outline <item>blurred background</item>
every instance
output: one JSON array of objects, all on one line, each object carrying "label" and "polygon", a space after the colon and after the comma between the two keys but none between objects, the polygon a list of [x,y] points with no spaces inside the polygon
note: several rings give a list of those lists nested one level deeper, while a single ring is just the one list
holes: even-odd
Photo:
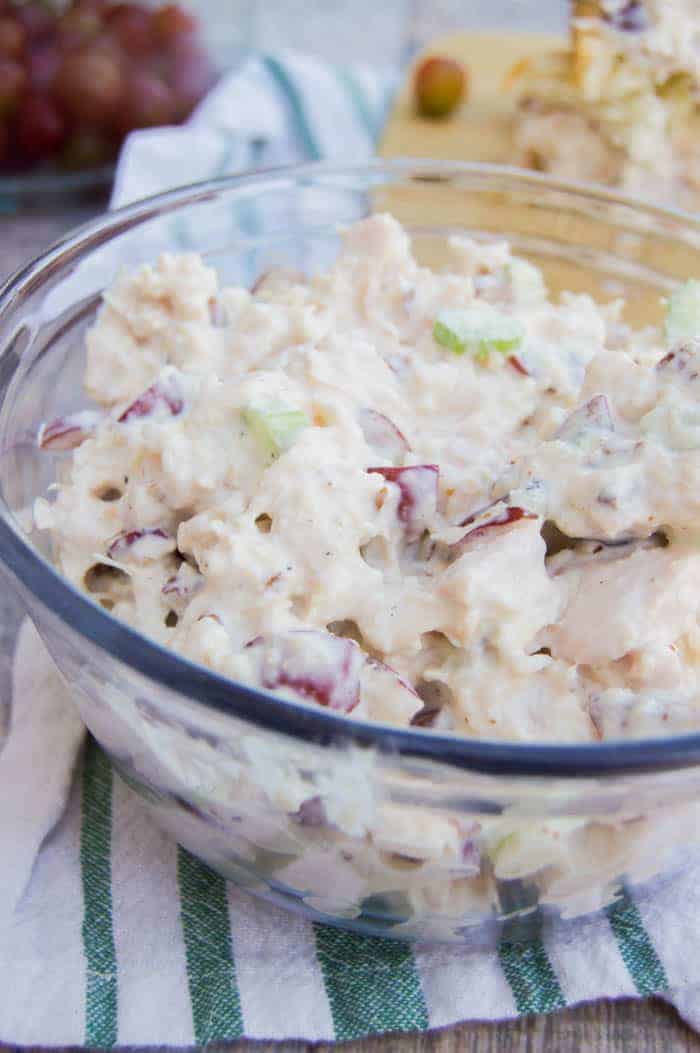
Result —
[{"label": "blurred background", "polygon": [[336,66],[363,67],[376,73],[396,73],[432,40],[458,30],[564,31],[567,0],[386,0],[379,4],[374,0],[221,0],[0,0],[0,195],[0,209],[10,213],[22,197],[52,193],[82,193],[108,185],[124,139],[135,130],[184,124],[220,75],[237,69],[246,55],[255,52],[281,57],[281,52],[303,54]]},{"label": "blurred background", "polygon": [[[459,30],[491,30],[565,33],[569,0],[367,0],[0,0],[0,211],[5,227],[5,274],[39,244],[105,208],[121,145],[133,130],[185,123],[220,74],[235,70],[250,52],[295,51],[335,64],[396,74],[433,40]],[[47,221],[10,224],[15,216],[43,211]]]},{"label": "blurred background", "polygon": [[265,0],[189,0],[189,6],[203,18],[208,43],[215,56],[223,65],[233,61],[242,47],[272,50],[288,47],[313,53],[334,62],[399,66],[436,35],[455,29],[498,29],[564,32],[567,20],[568,0],[381,0]]}]

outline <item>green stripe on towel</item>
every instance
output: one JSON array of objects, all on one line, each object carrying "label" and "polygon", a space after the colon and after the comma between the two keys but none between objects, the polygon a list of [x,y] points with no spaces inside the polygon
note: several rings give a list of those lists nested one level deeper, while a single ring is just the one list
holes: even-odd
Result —
[{"label": "green stripe on towel", "polygon": [[378,122],[373,114],[364,91],[359,82],[351,72],[345,69],[340,68],[335,71],[339,82],[349,98],[372,142],[377,138],[379,131]]},{"label": "green stripe on towel", "polygon": [[605,909],[622,958],[640,996],[645,997],[668,989],[669,985],[664,967],[646,930],[637,906],[627,890],[623,889],[621,897],[613,904]]},{"label": "green stripe on towel", "polygon": [[263,61],[267,70],[284,96],[287,100],[295,126],[296,133],[309,160],[321,160],[322,154],[308,120],[302,98],[288,71],[277,60],[267,56]]},{"label": "green stripe on towel", "polygon": [[429,1024],[428,1014],[411,945],[388,939],[361,936],[316,923],[314,927],[317,954],[332,1015],[336,1040],[343,1041],[359,1038],[371,1033],[426,1030]]},{"label": "green stripe on towel", "polygon": [[85,1043],[88,1047],[111,1047],[117,1043],[117,973],[112,912],[111,875],[112,793],[113,772],[108,759],[91,735],[86,744],[82,782],[82,811],[80,853],[81,875],[84,902],[83,911],[82,936],[86,964]]},{"label": "green stripe on towel", "polygon": [[178,878],[180,894],[180,904],[195,1041],[198,1046],[217,1039],[235,1039],[243,1034],[242,1016],[233,955],[232,941],[225,880],[183,849],[178,848]]},{"label": "green stripe on towel", "polygon": [[499,944],[499,957],[504,974],[510,986],[517,1009],[520,1014],[551,1012],[566,1007],[566,1001],[544,946],[539,939],[528,942],[518,943],[503,941]]}]

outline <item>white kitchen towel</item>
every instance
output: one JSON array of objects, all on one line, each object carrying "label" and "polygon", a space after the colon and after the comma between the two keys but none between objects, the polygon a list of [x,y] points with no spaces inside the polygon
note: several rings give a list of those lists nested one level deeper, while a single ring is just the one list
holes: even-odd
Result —
[{"label": "white kitchen towel", "polygon": [[[261,904],[222,880],[154,828],[137,796],[117,777],[91,738],[81,755],[82,735],[69,697],[33,627],[25,623],[17,640],[9,736],[0,759],[0,1042],[14,1045],[181,1046],[240,1037],[286,1039],[349,1039],[380,1032],[422,1030],[471,1019],[503,1019],[605,997],[666,995],[694,1025],[700,1024],[700,865],[658,883],[652,894],[637,902],[628,893],[603,915],[575,926],[555,926],[540,940],[521,945],[503,942],[495,953],[446,946],[426,948],[345,933]],[[388,100],[389,82],[365,73],[345,74],[296,55],[251,60],[224,81],[199,109],[190,128],[137,133],[128,141],[119,169],[113,202],[117,205],[171,185],[248,166],[319,157],[359,160],[369,154]]]},{"label": "white kitchen towel", "polygon": [[[700,866],[658,882],[652,894],[637,903],[628,895],[599,918],[552,930],[541,940],[521,945],[502,943],[496,953],[451,947],[415,947],[396,941],[361,937],[308,921],[257,901],[221,879],[155,828],[135,793],[118,778],[93,740],[88,739],[61,819],[41,846],[28,887],[13,911],[4,910],[0,922],[0,1042],[14,1045],[183,1046],[239,1037],[278,1039],[349,1039],[380,1032],[424,1030],[466,1020],[503,1019],[534,1012],[547,1012],[596,998],[664,994],[697,1026],[700,968]],[[15,660],[13,720],[9,743],[18,754],[26,747],[32,771],[51,778],[56,791],[52,799],[26,779],[2,781],[3,813],[25,815],[26,829],[0,823],[0,857],[7,873],[25,877],[26,844],[33,848],[55,815],[68,760],[76,758],[75,720],[70,699],[33,627],[26,622],[19,635]],[[54,718],[49,729],[41,727],[46,710],[63,713],[64,730]]]},{"label": "white kitchen towel", "polygon": [[396,77],[367,70],[337,68],[299,54],[248,58],[241,69],[225,77],[201,104],[185,127],[144,131],[131,134],[121,153],[112,199],[113,207],[186,183],[238,171],[313,160],[361,162],[371,156],[396,84]]}]

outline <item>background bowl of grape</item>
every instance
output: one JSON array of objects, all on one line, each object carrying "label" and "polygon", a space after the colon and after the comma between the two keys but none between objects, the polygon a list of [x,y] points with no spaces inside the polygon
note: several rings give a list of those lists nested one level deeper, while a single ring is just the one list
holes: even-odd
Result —
[{"label": "background bowl of grape", "polygon": [[0,192],[26,196],[104,189],[110,183],[118,151],[126,136],[136,129],[184,123],[216,79],[214,67],[201,40],[197,18],[172,2],[157,7],[100,0],[0,0]]}]

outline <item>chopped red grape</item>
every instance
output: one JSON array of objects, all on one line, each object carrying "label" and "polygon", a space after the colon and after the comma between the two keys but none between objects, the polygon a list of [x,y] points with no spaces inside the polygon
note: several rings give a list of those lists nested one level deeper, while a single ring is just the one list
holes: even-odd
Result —
[{"label": "chopped red grape", "polygon": [[[492,518],[498,519],[503,513],[503,498],[498,498],[485,505],[480,507],[469,514],[456,525],[462,527],[474,524],[477,520],[488,521]],[[489,513],[488,517],[485,513]]]},{"label": "chopped red grape", "polygon": [[322,706],[348,713],[360,702],[360,672],[364,662],[363,652],[354,641],[319,630],[307,629],[276,633],[255,638],[246,646],[255,652],[260,662],[259,675],[261,686],[270,689],[286,686],[305,699],[315,701]]},{"label": "chopped red grape", "polygon": [[373,709],[378,705],[393,710],[397,715],[400,711],[408,721],[423,708],[423,701],[410,683],[389,665],[375,658],[367,657],[361,673],[361,695]]},{"label": "chopped red grape", "polygon": [[74,449],[81,445],[86,438],[93,433],[102,416],[98,412],[87,410],[59,417],[48,423],[44,423],[40,426],[37,436],[37,443],[40,448],[56,452]]},{"label": "chopped red grape", "polygon": [[387,416],[371,408],[367,407],[360,410],[358,416],[360,426],[367,444],[383,456],[392,461],[399,460],[410,450],[409,444],[402,432]]},{"label": "chopped red grape", "polygon": [[366,665],[373,675],[377,675],[389,679],[403,690],[407,692],[415,698],[421,699],[414,688],[406,678],[400,675],[395,669],[379,659],[369,656],[366,660]]},{"label": "chopped red grape", "polygon": [[119,424],[138,418],[148,417],[159,408],[165,410],[172,416],[177,416],[182,413],[185,404],[182,392],[174,377],[170,376],[162,378],[147,389],[124,411],[118,419]]},{"label": "chopped red grape", "polygon": [[[458,541],[449,546],[450,555],[455,558],[462,554],[463,550],[469,545],[494,531],[524,519],[537,519],[535,515],[518,506],[504,506],[495,505],[489,516],[471,527]],[[471,517],[467,518],[461,525],[469,525]]]},{"label": "chopped red grape", "polygon": [[397,485],[400,492],[398,511],[399,520],[405,525],[407,540],[416,540],[430,524],[437,508],[439,469],[437,465],[414,465],[403,467],[369,467],[367,472],[380,474],[388,481]]},{"label": "chopped red grape", "polygon": [[55,154],[61,146],[65,136],[65,122],[53,103],[48,97],[35,93],[27,96],[22,102],[17,113],[17,142],[20,150],[25,158],[35,161]]},{"label": "chopped red grape", "polygon": [[157,559],[174,551],[176,546],[175,539],[163,529],[156,527],[123,531],[112,540],[107,550],[107,556],[112,559],[119,560],[132,559],[138,562],[147,562]]},{"label": "chopped red grape", "polygon": [[177,573],[166,581],[161,590],[163,595],[172,596],[178,599],[188,599],[202,586],[204,579],[202,575],[187,563],[183,562]]},{"label": "chopped red grape", "polygon": [[554,438],[565,442],[574,440],[583,433],[592,429],[599,430],[614,430],[613,418],[608,400],[605,395],[596,395],[573,412],[563,423],[555,434]]}]

